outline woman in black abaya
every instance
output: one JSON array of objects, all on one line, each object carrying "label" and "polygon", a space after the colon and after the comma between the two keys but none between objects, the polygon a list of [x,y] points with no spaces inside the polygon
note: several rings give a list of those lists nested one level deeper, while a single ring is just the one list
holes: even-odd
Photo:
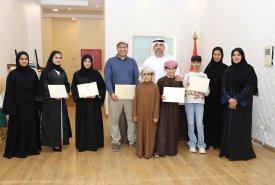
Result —
[{"label": "woman in black abaya", "polygon": [[37,100],[42,103],[41,136],[41,146],[48,146],[53,147],[53,151],[61,151],[62,145],[69,145],[69,140],[72,136],[69,118],[65,98],[57,99],[51,98],[48,89],[48,85],[64,85],[68,94],[70,90],[70,85],[68,81],[67,76],[64,70],[60,67],[62,60],[62,55],[60,51],[53,51],[50,55],[45,69],[42,72],[39,83],[37,94]]},{"label": "woman in black abaya", "polygon": [[22,51],[17,54],[16,59],[16,69],[12,70],[8,75],[6,83],[6,90],[3,105],[3,113],[9,115],[8,132],[4,156],[6,158],[10,158],[14,157],[25,158],[31,155],[38,155],[41,149],[40,142],[39,117],[38,116],[37,105],[35,101],[35,97],[36,89],[38,82],[38,78],[36,73],[33,69],[29,67],[29,57],[27,53]]},{"label": "woman in black abaya", "polygon": [[252,121],[252,117],[253,95],[258,95],[257,78],[256,74],[253,67],[246,62],[244,51],[240,48],[235,48],[231,54],[231,61],[232,65],[226,69],[223,77],[221,102],[223,106],[224,112],[223,124],[222,139],[220,153],[220,157],[224,156],[233,161],[236,160],[248,160],[256,157],[252,147],[251,138]]},{"label": "woman in black abaya", "polygon": [[204,119],[204,126],[205,138],[206,148],[209,148],[211,146],[214,148],[220,148],[221,139],[222,125],[222,117],[221,94],[221,86],[223,75],[225,70],[228,66],[227,65],[223,63],[223,49],[220,47],[215,47],[212,51],[212,57],[210,62],[204,71],[207,75],[210,80],[210,85],[209,83],[210,91],[210,95],[205,98]]},{"label": "woman in black abaya", "polygon": [[[91,55],[84,55],[82,58],[81,69],[74,74],[71,88],[72,92],[73,98],[76,104],[76,118],[75,116],[76,124],[76,136],[75,134],[76,140],[76,147],[80,152],[85,150],[94,151],[104,146],[103,125],[101,107],[105,99],[106,87],[103,79],[99,72],[93,69],[93,59]],[[91,97],[84,98],[80,98],[79,95],[77,85],[89,83],[92,82],[96,82],[98,87],[99,95]]]}]

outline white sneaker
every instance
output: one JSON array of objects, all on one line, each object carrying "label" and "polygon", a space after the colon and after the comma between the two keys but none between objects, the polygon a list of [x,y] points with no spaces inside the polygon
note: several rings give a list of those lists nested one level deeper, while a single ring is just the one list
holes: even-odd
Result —
[{"label": "white sneaker", "polygon": [[196,153],[197,151],[195,147],[190,147],[189,150],[191,153]]},{"label": "white sneaker", "polygon": [[207,151],[203,148],[200,148],[199,151],[200,154],[205,154],[206,152]]}]

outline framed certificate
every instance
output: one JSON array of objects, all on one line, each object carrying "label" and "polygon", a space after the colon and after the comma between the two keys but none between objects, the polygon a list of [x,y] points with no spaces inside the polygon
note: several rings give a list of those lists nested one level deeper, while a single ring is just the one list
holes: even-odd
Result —
[{"label": "framed certificate", "polygon": [[51,99],[52,98],[68,98],[68,94],[66,90],[65,85],[48,85],[48,87]]},{"label": "framed certificate", "polygon": [[97,89],[97,84],[96,82],[93,82],[89,83],[81,84],[77,85],[78,93],[80,98],[85,98],[87,97],[99,95],[98,88]]},{"label": "framed certificate", "polygon": [[118,99],[129,99],[133,100],[133,99],[135,95],[135,91],[136,85],[120,85],[116,84],[115,87],[115,94],[117,95]]},{"label": "framed certificate", "polygon": [[198,92],[207,93],[208,91],[210,79],[206,78],[203,78],[195,76],[190,76],[189,78],[189,82],[190,84],[188,88],[186,89]]},{"label": "framed certificate", "polygon": [[166,99],[162,101],[165,102],[171,102],[180,103],[184,103],[185,97],[185,88],[171,87],[164,87],[163,93],[164,94],[162,95],[166,97]]}]

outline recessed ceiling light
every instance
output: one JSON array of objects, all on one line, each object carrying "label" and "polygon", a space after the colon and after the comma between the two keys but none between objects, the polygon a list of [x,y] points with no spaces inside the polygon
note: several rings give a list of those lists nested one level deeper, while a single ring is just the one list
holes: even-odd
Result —
[{"label": "recessed ceiling light", "polygon": [[71,19],[75,21],[78,19],[73,17]]},{"label": "recessed ceiling light", "polygon": [[41,4],[44,5],[58,5],[67,6],[65,5],[70,6],[88,6],[88,0],[41,0]]},{"label": "recessed ceiling light", "polygon": [[97,5],[94,7],[98,8],[100,6]]},{"label": "recessed ceiling light", "polygon": [[56,12],[60,11],[57,9],[52,9],[52,11]]},{"label": "recessed ceiling light", "polygon": [[70,9],[72,8],[68,8],[68,11],[72,10]]}]

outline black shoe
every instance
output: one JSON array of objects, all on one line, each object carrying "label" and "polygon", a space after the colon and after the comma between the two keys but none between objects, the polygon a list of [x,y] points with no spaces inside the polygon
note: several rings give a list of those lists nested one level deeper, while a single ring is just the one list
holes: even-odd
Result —
[{"label": "black shoe", "polygon": [[53,147],[53,151],[60,152],[62,152],[62,147]]}]

